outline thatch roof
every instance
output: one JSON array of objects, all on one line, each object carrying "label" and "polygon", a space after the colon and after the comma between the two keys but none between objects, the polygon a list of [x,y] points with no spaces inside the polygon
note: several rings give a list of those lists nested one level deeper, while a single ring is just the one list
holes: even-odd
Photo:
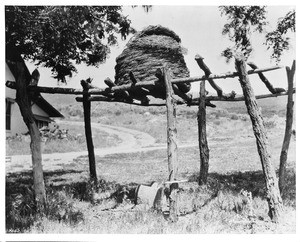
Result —
[{"label": "thatch roof", "polygon": [[[118,85],[130,83],[129,73],[131,70],[139,81],[145,81],[156,80],[155,73],[157,69],[162,67],[163,63],[167,63],[172,78],[189,77],[189,70],[188,70],[183,56],[185,49],[180,44],[181,40],[177,34],[167,28],[157,25],[159,26],[149,26],[142,31],[135,34],[129,41],[120,56],[117,57],[116,61],[117,63],[115,67],[115,84]],[[154,97],[165,98],[165,90],[161,87],[154,87],[149,89]],[[178,86],[181,91],[185,93],[190,90],[190,84],[182,84]],[[132,95],[135,93],[129,93]]]}]

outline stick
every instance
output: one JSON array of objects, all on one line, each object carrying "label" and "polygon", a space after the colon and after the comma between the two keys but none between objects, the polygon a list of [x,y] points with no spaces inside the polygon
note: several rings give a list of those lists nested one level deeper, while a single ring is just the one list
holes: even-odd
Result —
[{"label": "stick", "polygon": [[[266,86],[271,93],[274,94],[282,92],[285,92],[286,90],[282,88],[274,88],[273,86],[265,76],[263,73],[258,73],[259,76],[262,81]],[[258,69],[257,65],[252,62],[248,62],[250,63],[247,63],[253,70]]]},{"label": "stick", "polygon": [[[201,57],[198,53],[195,57],[195,59],[198,65],[204,72],[206,77],[209,77],[212,73],[205,63],[204,63],[203,59],[205,58]],[[221,88],[215,83],[213,79],[209,78],[207,79],[210,84],[217,92],[218,96],[222,96],[223,94],[223,92]]]}]

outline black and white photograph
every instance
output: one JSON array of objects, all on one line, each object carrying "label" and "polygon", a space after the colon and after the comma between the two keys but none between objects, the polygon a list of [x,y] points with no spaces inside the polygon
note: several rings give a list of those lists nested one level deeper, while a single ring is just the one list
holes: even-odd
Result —
[{"label": "black and white photograph", "polygon": [[123,2],[116,4],[62,2],[52,5],[35,3],[27,4],[6,1],[2,8],[4,62],[5,68],[5,122],[5,162],[3,166],[3,188],[4,241],[101,241],[101,235],[137,234],[142,235],[172,235],[176,234],[197,235],[196,240],[207,234],[269,235],[280,234],[292,235],[291,241],[295,241],[297,232],[296,189],[296,5],[283,2],[279,5],[236,4],[201,5],[201,2],[190,5],[181,4],[134,4]]}]

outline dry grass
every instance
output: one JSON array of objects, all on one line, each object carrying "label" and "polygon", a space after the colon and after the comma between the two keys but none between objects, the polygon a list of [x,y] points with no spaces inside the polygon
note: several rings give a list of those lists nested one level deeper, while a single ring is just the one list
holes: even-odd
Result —
[{"label": "dry grass", "polygon": [[[149,184],[153,181],[165,181],[168,175],[166,150],[160,150],[127,154],[119,154],[96,158],[99,177],[99,181],[96,185],[89,182],[87,157],[80,157],[72,163],[64,166],[63,169],[45,173],[45,178],[50,206],[49,213],[41,217],[35,212],[34,204],[30,203],[32,199],[32,180],[31,173],[16,173],[6,176],[6,232],[42,233],[226,233],[296,233],[296,220],[295,137],[292,137],[288,159],[288,170],[286,186],[282,195],[284,204],[284,209],[281,223],[277,224],[272,223],[267,215],[268,210],[263,176],[250,121],[243,112],[237,113],[220,109],[213,109],[208,112],[208,140],[210,151],[210,161],[208,185],[199,187],[197,183],[199,172],[199,152],[197,144],[196,109],[178,109],[178,130],[181,142],[195,143],[195,147],[179,148],[179,170],[178,179],[188,179],[187,183],[181,184],[179,196],[179,208],[180,214],[178,223],[170,223],[162,214],[152,210],[146,210],[134,208],[132,191],[139,184]],[[117,114],[119,105],[104,118],[94,117],[99,121],[110,124],[134,128],[148,132],[157,138],[157,142],[165,142],[165,118],[164,109],[141,109],[129,108]],[[268,110],[269,116],[265,119],[269,138],[273,163],[278,169],[280,152],[284,131],[284,116],[271,116],[272,110]],[[242,189],[251,192],[253,197],[252,206],[241,193]],[[121,191],[125,188],[130,192],[125,200]],[[144,115],[147,110],[150,114]]]}]

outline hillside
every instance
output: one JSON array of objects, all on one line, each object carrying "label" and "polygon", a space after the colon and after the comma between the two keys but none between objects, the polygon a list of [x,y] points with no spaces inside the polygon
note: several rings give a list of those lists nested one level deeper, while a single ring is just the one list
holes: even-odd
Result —
[{"label": "hillside", "polygon": [[[138,113],[142,113],[146,112],[150,110],[152,114],[159,113],[164,113],[165,107],[143,107],[135,106],[127,104],[119,103],[107,103],[93,102],[92,107],[92,112],[94,109],[94,116],[102,116],[103,114],[107,114],[117,112],[121,112],[134,111]],[[64,117],[82,115],[82,105],[75,100],[76,95],[47,94],[43,94],[43,97],[48,101],[56,108],[66,116]],[[261,99],[257,101],[262,110],[263,116],[267,117],[271,117],[275,114],[281,117],[285,117],[285,113],[287,98],[287,96],[281,96],[281,97]],[[208,113],[217,110],[225,110],[229,113],[246,114],[247,112],[244,102],[240,101],[241,102],[213,102],[218,108],[208,108]],[[179,108],[180,112],[190,112],[190,110],[196,110],[198,107],[190,107],[180,106]]]}]

